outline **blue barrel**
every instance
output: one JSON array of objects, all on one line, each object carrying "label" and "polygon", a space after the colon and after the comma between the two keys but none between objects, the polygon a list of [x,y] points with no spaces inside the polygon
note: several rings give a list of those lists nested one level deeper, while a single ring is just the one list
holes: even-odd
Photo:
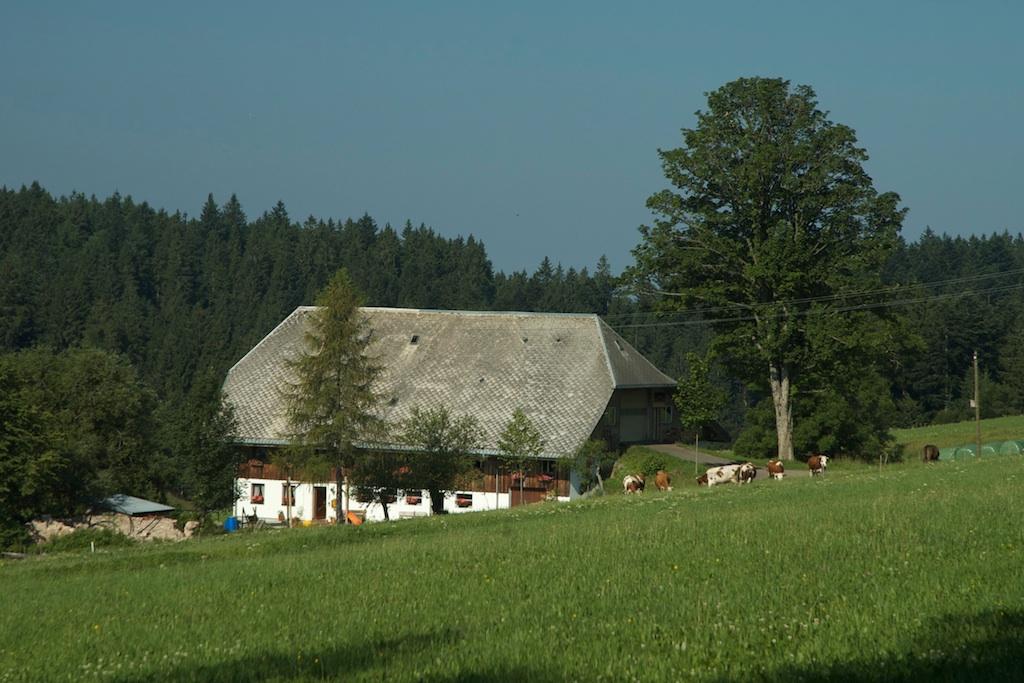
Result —
[{"label": "blue barrel", "polygon": [[237,531],[239,527],[239,524],[237,518],[233,516],[229,516],[225,521],[223,526],[224,526],[225,531],[229,533]]}]

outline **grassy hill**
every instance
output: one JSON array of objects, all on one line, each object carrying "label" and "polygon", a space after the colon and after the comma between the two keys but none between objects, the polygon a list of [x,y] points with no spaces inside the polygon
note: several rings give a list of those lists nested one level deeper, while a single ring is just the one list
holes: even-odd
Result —
[{"label": "grassy hill", "polygon": [[[904,457],[910,459],[919,458],[924,445],[932,444],[942,448],[976,443],[976,426],[974,421],[963,422],[906,429],[897,429],[891,430],[897,442],[904,446]],[[1024,439],[1024,416],[1008,416],[981,420],[982,443]]]},{"label": "grassy hill", "polygon": [[829,473],[823,480],[800,479],[629,496],[350,528],[300,529],[243,533],[175,544],[44,556],[0,565],[0,680],[200,681],[413,680],[823,680],[1021,680],[1024,642],[1024,495],[1024,460],[1015,457],[923,465],[919,463]]}]

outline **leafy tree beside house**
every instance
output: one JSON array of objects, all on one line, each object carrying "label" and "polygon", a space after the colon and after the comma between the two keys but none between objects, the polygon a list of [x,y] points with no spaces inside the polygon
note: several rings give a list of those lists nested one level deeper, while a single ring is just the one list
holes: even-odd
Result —
[{"label": "leafy tree beside house", "polygon": [[544,443],[539,431],[530,419],[521,408],[516,408],[511,419],[499,437],[498,448],[511,469],[518,474],[519,486],[520,504],[523,503],[525,478],[535,459],[543,451]]},{"label": "leafy tree beside house", "polygon": [[0,537],[0,544],[18,540],[23,524],[38,515],[69,516],[85,511],[100,499],[115,492],[158,498],[162,492],[153,483],[161,478],[154,470],[157,451],[151,417],[156,402],[152,392],[140,381],[133,367],[122,357],[92,349],[75,349],[59,353],[40,348],[0,356]]},{"label": "leafy tree beside house", "polygon": [[766,388],[772,397],[779,458],[793,458],[793,389],[810,370],[825,375],[829,365],[858,352],[872,358],[885,344],[884,334],[875,334],[869,347],[845,330],[850,324],[874,315],[870,310],[850,311],[850,306],[871,303],[862,293],[879,290],[883,266],[897,245],[903,213],[896,193],[878,193],[862,164],[868,158],[850,127],[830,121],[826,112],[819,110],[813,89],[780,79],[741,77],[708,94],[707,110],[697,113],[697,127],[683,130],[683,147],[659,152],[667,180],[675,187],[652,195],[646,204],[657,215],[653,226],[641,226],[642,242],[634,251],[637,261],[632,275],[644,290],[665,294],[663,309],[703,310],[718,332],[712,346],[739,377],[750,384]]},{"label": "leafy tree beside house", "polygon": [[688,374],[679,380],[674,398],[682,426],[693,431],[695,436],[695,448],[699,454],[700,437],[701,429],[709,425],[717,419],[726,402],[726,394],[711,381],[709,363],[708,359],[691,352],[686,355]]},{"label": "leafy tree beside house", "polygon": [[461,478],[472,469],[471,452],[480,447],[482,439],[482,430],[477,419],[471,416],[453,416],[445,406],[424,409],[414,407],[403,428],[402,441],[414,450],[405,454],[404,466],[401,471],[406,473],[402,484],[426,489],[430,492],[432,514],[442,514],[445,495],[456,488]]},{"label": "leafy tree beside house", "polygon": [[222,400],[219,376],[208,372],[195,381],[183,406],[164,427],[163,447],[177,458],[182,470],[181,482],[184,495],[204,517],[214,510],[231,506],[237,498],[236,480],[238,468],[244,461],[244,452],[235,445],[236,424],[232,407]]},{"label": "leafy tree beside house", "polygon": [[[312,314],[305,336],[305,349],[288,364],[295,377],[284,391],[287,418],[290,427],[291,457],[299,471],[319,470],[328,467],[336,468],[339,490],[344,472],[347,491],[350,477],[346,475],[364,458],[373,457],[373,453],[358,446],[383,441],[384,424],[374,411],[379,401],[373,385],[382,371],[366,353],[373,334],[360,310],[361,300],[346,271],[342,269],[335,274],[317,298],[318,309]],[[345,518],[349,511],[346,503]]]},{"label": "leafy tree beside house", "polygon": [[598,439],[589,439],[581,444],[573,455],[572,468],[580,476],[581,484],[585,489],[590,489],[595,482],[600,492],[604,493],[603,479],[601,475],[601,470],[614,464],[616,457],[615,452],[610,452],[605,442]]}]

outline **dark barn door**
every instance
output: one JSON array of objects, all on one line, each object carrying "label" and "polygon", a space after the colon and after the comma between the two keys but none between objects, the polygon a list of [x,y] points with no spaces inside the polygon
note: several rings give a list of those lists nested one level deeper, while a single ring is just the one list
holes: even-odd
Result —
[{"label": "dark barn door", "polygon": [[313,490],[314,492],[314,520],[322,520],[326,519],[326,508],[327,492],[326,487],[320,486],[315,486]]}]

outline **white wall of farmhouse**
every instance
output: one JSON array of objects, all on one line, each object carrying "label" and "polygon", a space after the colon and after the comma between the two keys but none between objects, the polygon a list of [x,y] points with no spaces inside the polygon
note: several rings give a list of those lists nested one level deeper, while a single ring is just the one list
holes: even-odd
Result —
[{"label": "white wall of farmhouse", "polygon": [[[240,478],[236,480],[240,494],[234,505],[234,516],[241,517],[254,515],[263,520],[275,522],[287,514],[284,502],[284,481],[273,479]],[[292,517],[305,521],[316,521],[315,489],[322,486],[326,491],[326,506],[324,519],[331,523],[338,519],[333,503],[338,497],[335,483],[292,483],[295,492]],[[457,491],[445,497],[444,508],[449,514],[510,508],[510,494],[506,492]],[[388,505],[391,520],[423,516],[429,516],[431,507],[429,492],[423,489],[416,504],[406,495],[396,496],[396,502]],[[362,503],[353,495],[349,503],[350,510],[363,512],[367,521],[385,521],[383,507],[378,503]],[[342,490],[340,509],[345,510],[345,496]],[[558,497],[561,502],[569,497]],[[262,498],[257,494],[262,489]]]}]

